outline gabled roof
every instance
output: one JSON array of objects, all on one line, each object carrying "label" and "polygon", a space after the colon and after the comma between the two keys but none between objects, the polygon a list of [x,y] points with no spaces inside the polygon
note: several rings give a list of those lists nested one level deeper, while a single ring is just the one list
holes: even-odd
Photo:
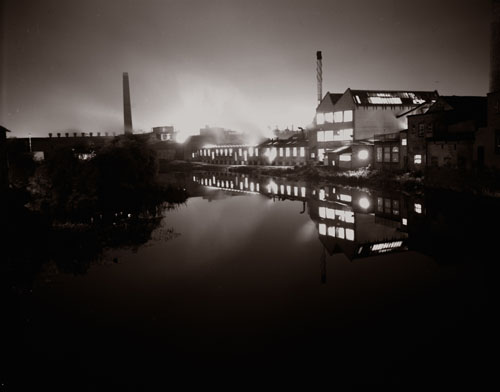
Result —
[{"label": "gabled roof", "polygon": [[354,102],[360,106],[369,106],[382,105],[395,106],[399,105],[406,106],[417,106],[437,99],[440,95],[435,91],[405,91],[383,90],[356,90],[348,89],[352,95]]},{"label": "gabled roof", "polygon": [[343,93],[333,93],[327,92],[321,101],[318,105],[316,109],[316,111],[322,112],[323,108],[325,108],[325,112],[329,112],[331,111],[331,107],[337,103],[340,98],[345,94]]}]

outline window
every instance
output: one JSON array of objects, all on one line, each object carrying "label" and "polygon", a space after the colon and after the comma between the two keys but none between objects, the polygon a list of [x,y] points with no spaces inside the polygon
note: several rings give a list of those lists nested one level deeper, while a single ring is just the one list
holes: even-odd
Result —
[{"label": "window", "polygon": [[316,118],[317,125],[318,124],[324,124],[325,122],[325,118],[324,113],[317,113]]},{"label": "window", "polygon": [[417,203],[415,203],[414,206],[414,211],[419,214],[423,213],[422,212],[422,205]]},{"label": "window", "polygon": [[296,157],[297,155],[297,147],[293,147],[292,152],[293,157]]},{"label": "window", "polygon": [[334,139],[334,134],[333,130],[328,130],[330,131],[325,131],[324,137],[324,141],[326,142],[329,141],[333,141]]},{"label": "window", "polygon": [[418,134],[419,137],[423,137],[424,136],[425,124],[423,123],[419,123]]},{"label": "window", "polygon": [[285,152],[286,157],[289,157],[290,155],[290,148],[288,147],[286,147]]},{"label": "window", "polygon": [[283,149],[281,146],[279,149],[279,156],[282,157],[283,157]]},{"label": "window", "polygon": [[324,154],[325,150],[323,149],[318,149],[317,155],[318,153],[318,159],[319,161],[323,161],[324,159]]},{"label": "window", "polygon": [[384,147],[384,156],[383,161],[386,162],[390,162],[391,160],[391,148],[389,147]]},{"label": "window", "polygon": [[399,162],[399,147],[395,146],[393,147],[392,148],[392,162]]},{"label": "window", "polygon": [[300,155],[301,157],[305,157],[305,149],[304,147],[300,147]]},{"label": "window", "polygon": [[323,142],[325,138],[325,132],[323,131],[318,131],[317,134],[317,141],[319,142]]},{"label": "window", "polygon": [[407,140],[408,139],[404,138],[402,139],[401,140],[401,145],[403,146],[407,146]]},{"label": "window", "polygon": [[346,239],[352,241],[354,241],[354,230],[352,229],[346,229],[345,233],[346,235]]},{"label": "window", "polygon": [[335,227],[328,227],[328,236],[335,237]]},{"label": "window", "polygon": [[414,164],[416,164],[420,165],[422,162],[422,156],[420,155],[414,155]]},{"label": "window", "polygon": [[378,197],[377,200],[377,209],[379,212],[383,212],[384,206],[384,199],[380,197]]},{"label": "window", "polygon": [[338,131],[334,134],[333,140],[336,141],[348,141],[353,140],[353,129],[351,128],[347,129],[342,129]]},{"label": "window", "polygon": [[376,150],[376,161],[379,162],[383,162],[383,148],[381,147],[377,147]]},{"label": "window", "polygon": [[344,118],[344,122],[352,122],[353,120],[353,111],[351,110],[347,110],[343,112],[344,114],[343,113]]},{"label": "window", "polygon": [[351,154],[343,154],[339,156],[339,160],[341,161],[348,162],[346,161],[351,161]]},{"label": "window", "polygon": [[343,122],[343,113],[342,111],[338,111],[333,113],[333,119],[335,123],[339,123]]},{"label": "window", "polygon": [[258,156],[258,148],[255,148],[255,152],[254,150],[255,153],[255,156]]},{"label": "window", "polygon": [[254,148],[252,147],[249,148],[249,153],[250,157],[253,157],[254,153]]},{"label": "window", "polygon": [[333,123],[334,117],[333,112],[328,112],[330,113],[325,113],[325,122]]}]

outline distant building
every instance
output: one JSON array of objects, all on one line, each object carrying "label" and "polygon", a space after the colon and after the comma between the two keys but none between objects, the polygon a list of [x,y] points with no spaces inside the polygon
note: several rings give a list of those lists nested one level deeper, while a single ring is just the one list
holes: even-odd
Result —
[{"label": "distant building", "polygon": [[172,126],[160,126],[158,127],[153,127],[152,130],[153,135],[154,139],[162,141],[165,141],[176,142],[176,137],[177,133],[174,131],[174,127]]},{"label": "distant building", "polygon": [[259,153],[258,155],[254,154],[250,159],[250,164],[265,165],[290,166],[302,166],[306,164],[308,160],[309,150],[309,143],[303,132],[287,139],[270,139],[258,145],[257,148]]},{"label": "distant building", "polygon": [[402,131],[389,134],[376,134],[374,137],[374,147],[373,166],[375,169],[390,170],[401,170],[405,168],[407,160],[407,147],[408,133],[406,129]]},{"label": "distant building", "polygon": [[327,152],[335,150],[346,145],[350,146],[354,142],[373,140],[375,134],[390,134],[407,129],[407,119],[409,115],[422,112],[427,106],[436,101],[439,95],[436,91],[396,91],[374,90],[355,90],[347,89],[343,94],[335,93],[327,93],[319,104],[316,110],[315,127],[310,133],[310,158],[323,163]]}]

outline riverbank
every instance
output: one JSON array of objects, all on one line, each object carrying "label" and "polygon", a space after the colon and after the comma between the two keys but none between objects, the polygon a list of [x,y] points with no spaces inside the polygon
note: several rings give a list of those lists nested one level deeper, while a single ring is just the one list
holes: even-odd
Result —
[{"label": "riverbank", "polygon": [[222,172],[260,176],[281,177],[296,181],[306,181],[315,183],[328,182],[335,182],[336,184],[357,187],[367,187],[373,189],[387,189],[410,192],[423,192],[427,189],[449,191],[480,196],[495,197],[500,197],[500,173],[483,171],[479,173],[462,171],[444,168],[428,168],[425,173],[394,172],[364,168],[356,170],[340,171],[321,166],[281,167],[271,166],[241,166],[213,165],[196,162],[178,161],[172,161],[161,168],[163,173],[172,172]]}]

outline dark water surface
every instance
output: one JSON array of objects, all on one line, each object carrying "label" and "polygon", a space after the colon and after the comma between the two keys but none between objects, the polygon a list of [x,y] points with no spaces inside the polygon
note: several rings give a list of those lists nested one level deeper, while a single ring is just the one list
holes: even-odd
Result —
[{"label": "dark water surface", "polygon": [[273,381],[282,385],[303,382],[333,387],[345,384],[392,382],[431,385],[439,384],[487,383],[497,371],[489,356],[495,353],[493,315],[497,310],[492,301],[497,230],[487,224],[498,219],[498,202],[441,194],[413,196],[399,193],[352,189],[328,184],[312,186],[301,182],[230,175],[199,174],[185,183],[192,197],[184,204],[169,210],[144,246],[122,249],[105,249],[102,257],[82,274],[62,273],[55,263],[46,264],[28,291],[19,295],[16,333],[12,338],[6,387],[45,386],[89,390],[111,387],[149,390],[158,383],[165,388],[180,380],[184,385],[234,382],[235,388],[257,381],[262,387]]}]

